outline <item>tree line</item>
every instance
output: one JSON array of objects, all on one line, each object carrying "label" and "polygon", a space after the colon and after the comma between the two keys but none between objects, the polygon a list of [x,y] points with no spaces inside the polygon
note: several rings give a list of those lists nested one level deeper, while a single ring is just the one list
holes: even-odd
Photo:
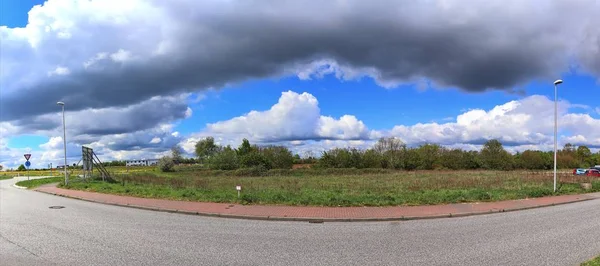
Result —
[{"label": "tree line", "polygon": [[[245,138],[239,147],[235,148],[228,146],[223,147],[215,144],[214,138],[208,137],[197,142],[195,146],[195,151],[198,162],[205,164],[211,169],[230,170],[252,167],[260,167],[265,169],[288,168],[297,163],[312,163],[315,167],[332,168],[382,168],[408,170],[421,170],[450,169],[455,170],[472,169],[509,170],[517,169],[548,170],[553,168],[553,151],[528,150],[512,154],[505,150],[501,142],[495,139],[487,141],[479,151],[468,151],[460,149],[451,149],[435,144],[425,144],[413,148],[409,147],[400,140],[395,138],[381,138],[372,148],[364,150],[352,148],[338,148],[323,152],[320,158],[302,158],[298,155],[293,155],[291,151],[283,146],[270,146],[262,147],[252,144]],[[593,154],[588,147],[567,144],[557,152],[557,162],[558,168],[586,168],[600,164],[600,152]]]}]

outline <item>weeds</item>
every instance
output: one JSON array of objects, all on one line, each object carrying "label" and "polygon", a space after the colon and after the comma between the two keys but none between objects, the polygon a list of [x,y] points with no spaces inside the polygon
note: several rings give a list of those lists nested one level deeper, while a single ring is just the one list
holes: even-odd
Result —
[{"label": "weeds", "polygon": [[[370,206],[435,204],[518,199],[553,195],[553,172],[540,171],[400,171],[381,169],[310,169],[276,170],[250,169],[242,175],[240,170],[227,171],[213,170],[180,171],[174,173],[144,172],[116,175],[118,183],[110,184],[94,181],[88,183],[80,182],[71,182],[69,188],[143,197],[153,197],[196,201],[233,202],[248,204],[270,204],[332,206]],[[562,186],[558,194],[584,193],[578,182],[592,182],[592,191],[600,191],[600,182],[589,178],[562,173],[558,176]],[[237,198],[236,185],[242,185],[242,196]]]}]

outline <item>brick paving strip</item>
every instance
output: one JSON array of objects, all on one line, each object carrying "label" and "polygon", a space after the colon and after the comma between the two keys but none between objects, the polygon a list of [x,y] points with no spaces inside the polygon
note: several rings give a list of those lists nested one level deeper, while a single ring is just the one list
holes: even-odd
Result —
[{"label": "brick paving strip", "polygon": [[324,222],[345,221],[384,221],[441,218],[455,217],[513,211],[598,199],[600,198],[600,193],[595,193],[575,195],[566,195],[494,202],[447,204],[443,205],[373,207],[327,207],[264,205],[244,205],[225,203],[198,202],[132,197],[57,188],[55,183],[37,188],[36,191],[71,198],[106,204],[152,210],[221,217],[267,220],[306,221]]}]

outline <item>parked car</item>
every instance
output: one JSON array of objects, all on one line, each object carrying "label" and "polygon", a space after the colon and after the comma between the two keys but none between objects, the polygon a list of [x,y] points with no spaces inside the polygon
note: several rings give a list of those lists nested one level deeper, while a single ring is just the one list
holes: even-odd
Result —
[{"label": "parked car", "polygon": [[585,174],[587,169],[584,169],[580,168],[578,169],[574,169],[573,171],[573,175],[583,175]]},{"label": "parked car", "polygon": [[596,169],[588,169],[586,172],[586,176],[600,177],[600,170]]}]

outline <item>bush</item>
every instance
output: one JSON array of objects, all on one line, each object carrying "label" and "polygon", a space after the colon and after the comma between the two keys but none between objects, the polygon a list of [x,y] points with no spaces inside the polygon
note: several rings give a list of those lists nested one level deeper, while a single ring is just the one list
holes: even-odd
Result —
[{"label": "bush", "polygon": [[240,164],[238,157],[235,151],[229,147],[227,147],[212,156],[208,159],[209,168],[215,170],[234,170],[239,168]]},{"label": "bush", "polygon": [[267,169],[271,169],[271,162],[267,160],[267,159],[264,155],[260,153],[255,151],[250,152],[240,156],[240,165],[244,167],[250,167],[261,166]]},{"label": "bush", "polygon": [[255,166],[246,168],[238,169],[235,171],[233,175],[236,176],[242,177],[247,176],[263,176],[267,175],[268,171],[264,166],[260,165],[259,166]]},{"label": "bush", "polygon": [[272,147],[261,148],[260,151],[264,156],[269,163],[270,161],[271,167],[269,168],[276,169],[291,169],[294,163],[294,158],[291,152],[286,147],[280,146],[270,146]]},{"label": "bush", "polygon": [[165,156],[160,159],[158,163],[158,168],[163,172],[169,172],[173,171],[175,164],[172,158],[167,156]]}]

